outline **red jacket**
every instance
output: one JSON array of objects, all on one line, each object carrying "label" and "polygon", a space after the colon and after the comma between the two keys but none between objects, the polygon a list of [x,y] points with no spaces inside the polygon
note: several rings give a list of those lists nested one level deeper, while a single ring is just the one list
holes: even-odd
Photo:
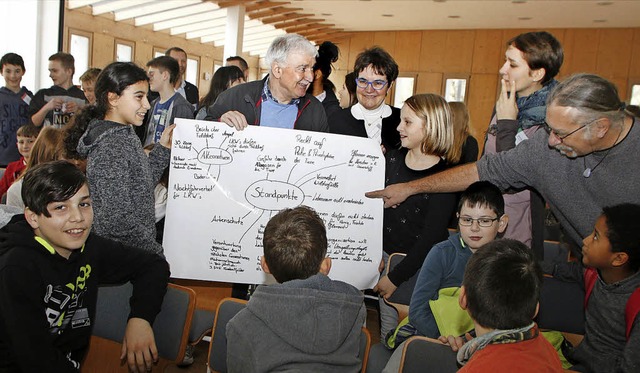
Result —
[{"label": "red jacket", "polygon": [[25,168],[26,166],[25,162],[24,157],[20,157],[20,159],[16,161],[12,162],[8,164],[2,177],[0,180],[0,197],[4,195],[16,179]]}]

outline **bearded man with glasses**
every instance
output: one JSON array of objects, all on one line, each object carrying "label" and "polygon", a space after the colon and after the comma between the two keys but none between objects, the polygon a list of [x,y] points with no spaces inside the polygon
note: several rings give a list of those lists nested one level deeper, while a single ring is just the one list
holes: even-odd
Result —
[{"label": "bearded man with glasses", "polygon": [[560,83],[550,94],[547,100],[546,131],[538,131],[529,140],[506,152],[485,155],[477,162],[464,165],[427,177],[407,183],[390,185],[383,190],[366,193],[370,198],[383,198],[386,207],[391,207],[403,202],[408,196],[419,193],[448,192],[460,191],[477,180],[488,180],[502,189],[532,187],[539,191],[551,207],[570,241],[577,247],[581,247],[582,239],[590,234],[594,222],[604,207],[625,203],[640,204],[640,126],[634,125],[638,113],[631,111],[619,98],[617,89],[612,83],[598,76],[589,74],[576,74]]}]

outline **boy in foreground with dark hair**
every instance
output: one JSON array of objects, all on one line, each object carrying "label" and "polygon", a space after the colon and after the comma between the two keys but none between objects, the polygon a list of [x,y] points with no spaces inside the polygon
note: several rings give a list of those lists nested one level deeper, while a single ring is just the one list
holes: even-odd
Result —
[{"label": "boy in foreground with dark hair", "polygon": [[327,239],[324,223],[315,211],[305,206],[292,209],[285,209],[273,217],[266,226],[263,239],[264,255],[260,258],[263,271],[272,274],[279,284],[258,287],[245,308],[236,315],[227,325],[227,364],[229,372],[307,371],[312,372],[359,372],[361,367],[359,354],[360,334],[365,318],[365,311],[362,293],[352,286],[343,282],[331,280],[327,276],[331,267],[331,260],[327,255]]},{"label": "boy in foreground with dark hair", "polygon": [[104,284],[115,284],[132,281],[134,289],[130,302],[131,311],[124,336],[121,359],[126,357],[130,369],[134,372],[151,370],[153,362],[159,358],[151,326],[159,311],[166,289],[169,274],[168,263],[160,256],[105,239],[90,233],[93,220],[93,212],[86,178],[80,170],[66,161],[56,161],[39,165],[29,170],[24,177],[22,196],[26,207],[23,215],[16,215],[0,232],[0,349],[0,372],[78,372],[88,346],[94,321],[98,286]]},{"label": "boy in foreground with dark hair", "polygon": [[473,320],[477,337],[465,343],[462,338],[452,336],[439,338],[441,342],[451,345],[452,349],[457,352],[458,363],[464,365],[458,372],[562,372],[562,366],[557,354],[552,346],[539,332],[537,325],[532,321],[538,310],[538,303],[542,280],[542,271],[531,249],[519,241],[504,239],[487,243],[471,257],[466,267],[459,299],[460,306],[468,312]]},{"label": "boy in foreground with dark hair", "polygon": [[583,240],[582,261],[586,269],[578,263],[566,263],[556,264],[550,272],[555,278],[566,281],[575,281],[585,284],[586,291],[585,308],[585,335],[581,343],[573,348],[569,348],[565,355],[569,361],[574,363],[572,370],[587,372],[636,372],[640,370],[640,329],[637,325],[640,308],[640,217],[640,206],[635,204],[622,204],[605,208],[596,221],[593,232]]}]

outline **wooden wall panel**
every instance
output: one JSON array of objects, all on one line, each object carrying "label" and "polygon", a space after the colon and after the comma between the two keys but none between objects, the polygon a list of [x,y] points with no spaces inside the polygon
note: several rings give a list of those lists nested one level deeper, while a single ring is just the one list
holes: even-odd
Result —
[{"label": "wooden wall panel", "polygon": [[387,51],[387,52],[393,56],[395,55],[396,32],[390,31],[384,31],[380,32],[374,32],[374,42],[373,40],[374,45],[381,47]]},{"label": "wooden wall panel", "polygon": [[374,33],[370,32],[363,32],[361,33],[357,33],[351,38],[350,47],[348,54],[348,58],[347,65],[352,69],[354,65],[357,55],[367,48],[373,47],[374,43]]},{"label": "wooden wall panel", "polygon": [[484,136],[489,123],[492,112],[495,105],[497,94],[497,84],[499,76],[496,74],[472,74],[470,79],[468,92],[469,96],[467,103],[468,109],[470,114],[472,134],[477,138],[481,153],[484,143]]},{"label": "wooden wall panel", "polygon": [[473,50],[473,58],[471,72],[478,74],[497,73],[499,67],[504,59],[502,51],[502,47],[499,41],[502,33],[501,30],[476,30],[475,39]]},{"label": "wooden wall panel", "polygon": [[140,66],[145,66],[147,62],[153,58],[153,45],[149,44],[142,41],[136,41],[135,46],[135,57],[134,62]]},{"label": "wooden wall panel", "polygon": [[427,73],[423,72],[418,74],[416,85],[416,93],[434,93],[442,95],[443,73]]},{"label": "wooden wall panel", "polygon": [[633,35],[633,29],[601,29],[599,37],[599,46],[597,54],[596,73],[607,78],[616,78],[627,77],[629,70],[629,65],[631,58]]},{"label": "wooden wall panel", "polygon": [[471,71],[473,56],[475,36],[475,31],[469,30],[463,31],[447,31],[446,44],[444,51],[443,66],[443,72],[448,73],[467,73]]},{"label": "wooden wall panel", "polygon": [[630,46],[631,50],[631,56],[628,75],[630,79],[634,79],[635,80],[640,78],[640,29],[634,29],[633,36],[632,45]]},{"label": "wooden wall panel", "polygon": [[565,43],[563,46],[565,54],[565,58],[561,71],[564,77],[579,72],[595,72],[599,41],[600,29],[567,29],[565,33]]},{"label": "wooden wall panel", "polygon": [[420,55],[420,71],[433,72],[444,72],[444,58],[446,51],[447,31],[423,31],[421,40]]},{"label": "wooden wall panel", "polygon": [[[113,36],[97,32],[93,32],[93,45],[94,45],[92,53],[92,66],[102,68],[114,61],[115,40]],[[82,74],[82,71],[77,73]]]},{"label": "wooden wall panel", "polygon": [[200,73],[198,77],[199,83],[199,91],[200,97],[204,97],[210,90],[211,80],[205,80],[205,73],[210,73],[212,77],[214,70],[214,65],[215,63],[213,58],[205,56],[200,58]]},{"label": "wooden wall panel", "polygon": [[350,39],[346,38],[338,41],[333,41],[338,47],[340,51],[339,58],[337,62],[333,64],[334,70],[348,70],[352,69],[352,66],[349,66],[348,60],[350,48]]},{"label": "wooden wall panel", "polygon": [[393,56],[399,66],[403,66],[400,72],[415,72],[419,71],[420,63],[420,56],[419,49],[421,45],[422,35],[422,31],[404,31],[396,33],[396,40],[395,51]]}]

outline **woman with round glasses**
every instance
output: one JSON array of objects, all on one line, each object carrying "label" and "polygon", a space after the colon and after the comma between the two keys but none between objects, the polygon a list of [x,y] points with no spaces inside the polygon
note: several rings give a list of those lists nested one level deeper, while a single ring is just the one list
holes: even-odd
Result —
[{"label": "woman with round glasses", "polygon": [[393,58],[384,50],[378,46],[364,51],[357,56],[354,67],[356,89],[357,103],[349,108],[337,112],[328,118],[331,133],[365,137],[373,139],[383,146],[383,151],[399,147],[400,139],[396,127],[400,121],[400,110],[384,103],[387,93],[398,75],[398,66]]},{"label": "woman with round glasses", "polygon": [[[405,253],[406,257],[388,273],[384,274],[374,288],[380,295],[381,338],[398,324],[397,313],[393,308],[385,304],[382,298],[387,298],[393,294],[398,286],[412,278],[420,269],[431,247],[437,243],[445,240],[448,236],[447,226],[455,208],[456,195],[452,193],[440,193],[436,194],[420,194],[410,197],[396,208],[385,209],[383,227],[383,260],[393,253]],[[402,107],[400,120],[396,127],[401,140],[401,146],[388,149],[385,155],[386,161],[385,184],[389,185],[414,180],[443,171],[449,167],[450,160],[448,155],[453,144],[453,133],[450,107],[444,98],[435,94],[418,94],[407,99]]]},{"label": "woman with round glasses", "polygon": [[[535,132],[544,127],[546,111],[546,98],[558,83],[554,78],[557,74],[563,62],[563,51],[559,42],[548,32],[530,32],[518,35],[507,42],[507,49],[505,53],[505,62],[499,70],[501,77],[501,89],[485,140],[484,153],[490,154],[502,152],[516,147],[519,143],[532,137]],[[505,211],[510,218],[510,222],[504,237],[516,239],[528,245],[539,255],[543,253],[544,202],[537,192],[526,190],[504,193]]]}]

